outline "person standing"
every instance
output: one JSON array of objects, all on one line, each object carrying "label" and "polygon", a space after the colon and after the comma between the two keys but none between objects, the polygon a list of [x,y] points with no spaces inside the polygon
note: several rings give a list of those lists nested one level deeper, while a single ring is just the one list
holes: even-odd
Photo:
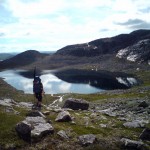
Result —
[{"label": "person standing", "polygon": [[43,85],[39,76],[35,76],[34,78],[33,85],[33,92],[35,97],[37,101],[37,102],[36,106],[40,108],[41,108],[42,98],[42,94],[44,93],[43,86]]}]

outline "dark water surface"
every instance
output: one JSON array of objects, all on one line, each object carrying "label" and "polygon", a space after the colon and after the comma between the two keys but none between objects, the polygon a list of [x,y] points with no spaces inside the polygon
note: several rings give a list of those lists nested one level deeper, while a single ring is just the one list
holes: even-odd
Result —
[{"label": "dark water surface", "polygon": [[[80,93],[84,94],[100,92],[105,90],[120,89],[124,89],[129,88],[134,85],[137,84],[137,80],[131,75],[127,75],[123,73],[114,73],[103,71],[96,71],[76,70],[55,71],[48,70],[44,70],[42,71],[38,71],[38,73],[37,73],[40,77],[42,81],[44,87],[45,93],[49,94],[66,93]],[[15,70],[8,70],[0,72],[0,77],[4,78],[5,81],[9,84],[16,88],[16,89],[24,91],[26,93],[33,93],[33,71]]]}]

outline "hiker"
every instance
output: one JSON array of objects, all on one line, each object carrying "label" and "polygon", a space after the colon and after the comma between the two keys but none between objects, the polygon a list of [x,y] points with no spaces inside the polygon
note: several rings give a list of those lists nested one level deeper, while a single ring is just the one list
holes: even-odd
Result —
[{"label": "hiker", "polygon": [[41,81],[40,77],[36,76],[34,77],[33,86],[33,91],[34,95],[37,100],[37,107],[41,107],[42,97],[43,92],[44,94],[43,85]]}]

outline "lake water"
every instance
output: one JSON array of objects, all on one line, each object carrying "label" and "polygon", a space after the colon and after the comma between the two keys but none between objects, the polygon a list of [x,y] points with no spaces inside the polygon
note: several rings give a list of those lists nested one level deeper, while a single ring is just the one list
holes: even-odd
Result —
[{"label": "lake water", "polygon": [[[82,94],[94,93],[104,91],[101,89],[93,87],[89,84],[81,84],[69,83],[62,80],[57,77],[50,72],[52,71],[43,71],[41,76],[40,77],[43,84],[45,93],[49,94],[66,93],[84,93]],[[18,70],[6,70],[8,71],[4,71],[0,72],[0,77],[4,78],[5,81],[12,86],[19,90],[21,90],[25,92],[26,93],[33,93],[33,78],[26,77],[20,74],[21,73],[25,72],[24,71]]]}]

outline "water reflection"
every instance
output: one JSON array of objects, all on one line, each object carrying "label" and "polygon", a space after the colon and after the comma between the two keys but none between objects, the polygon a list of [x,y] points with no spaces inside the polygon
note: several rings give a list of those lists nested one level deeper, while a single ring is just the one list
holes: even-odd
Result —
[{"label": "water reflection", "polygon": [[138,84],[137,79],[135,79],[133,75],[124,73],[122,72],[112,72],[101,70],[99,71],[95,70],[89,71],[91,70],[83,70],[73,69],[69,69],[67,70],[61,70],[54,72],[55,76],[56,76],[60,79],[67,82],[72,83],[81,83],[90,85],[90,86],[98,88],[107,90],[122,89],[126,89],[131,87],[134,85]]},{"label": "water reflection", "polygon": [[[90,93],[94,93],[102,91],[103,90],[90,86],[89,84],[85,84],[79,83],[81,84],[69,83],[64,81],[55,76],[52,72],[53,71],[42,71],[44,72],[40,72],[41,78],[44,88],[45,92],[49,94],[64,93],[71,93],[69,92],[76,93],[86,93],[84,94]],[[26,93],[33,93],[33,88],[32,90],[33,82],[33,72],[31,71],[25,72],[27,71],[19,70],[8,70],[6,71],[0,72],[0,77],[4,78],[5,81],[9,84],[16,88],[16,89],[24,91]]]}]

